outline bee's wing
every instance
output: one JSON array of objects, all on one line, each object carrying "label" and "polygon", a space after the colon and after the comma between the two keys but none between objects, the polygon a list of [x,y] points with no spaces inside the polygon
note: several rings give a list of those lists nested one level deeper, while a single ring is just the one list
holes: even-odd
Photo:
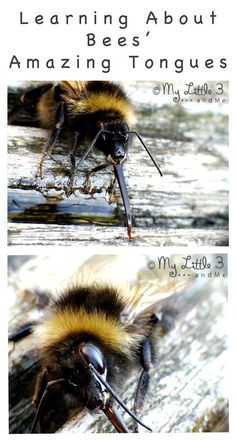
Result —
[{"label": "bee's wing", "polygon": [[146,278],[141,278],[133,287],[132,286],[127,294],[127,300],[125,309],[122,315],[122,319],[125,324],[131,324],[139,318],[160,311],[167,301],[169,305],[174,304],[178,295],[184,293],[185,289],[190,287],[195,279],[193,272],[188,278],[171,278],[167,272],[163,271],[161,272],[156,272],[156,277],[148,281]]},{"label": "bee's wing", "polygon": [[95,255],[89,258],[82,264],[78,268],[73,277],[73,282],[77,284],[91,284],[102,283],[120,287],[121,289],[128,284],[135,284],[139,270],[145,266],[145,256],[137,254],[136,256],[131,258],[127,255],[121,254],[112,255],[108,254],[109,255]]},{"label": "bee's wing", "polygon": [[[154,267],[154,269],[150,269],[150,263],[155,263],[155,257],[150,258],[150,256],[136,253],[132,255],[96,255],[90,258],[83,264],[79,268],[75,275],[75,281],[81,284],[96,283],[97,281],[111,284],[119,289],[126,306],[122,314],[122,320],[126,325],[131,323],[137,318],[148,315],[152,312],[158,311],[166,300],[179,294],[192,284],[195,279],[195,272],[189,271],[187,276],[174,277],[172,271],[168,266]],[[181,265],[181,255],[172,255],[169,259],[177,265]]]},{"label": "bee's wing", "polygon": [[69,99],[67,98],[78,99],[83,91],[84,91],[86,82],[81,81],[61,81],[60,84],[61,89],[64,94],[63,96],[65,100]]}]

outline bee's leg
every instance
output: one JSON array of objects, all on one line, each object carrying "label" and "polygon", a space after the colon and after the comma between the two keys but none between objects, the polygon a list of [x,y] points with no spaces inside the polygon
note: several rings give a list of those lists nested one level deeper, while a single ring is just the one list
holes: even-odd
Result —
[{"label": "bee's leg", "polygon": [[76,168],[76,155],[79,143],[80,138],[80,134],[77,132],[75,132],[74,135],[74,139],[73,144],[71,149],[70,154],[71,167],[69,177],[69,183],[67,192],[67,196],[68,198],[71,194],[73,190],[74,181]]},{"label": "bee's leg", "polygon": [[34,398],[33,399],[33,403],[35,404],[36,408],[36,412],[32,426],[31,431],[31,433],[35,433],[36,429],[39,425],[40,428],[40,419],[42,415],[46,400],[49,392],[59,385],[60,384],[65,383],[66,379],[57,379],[49,381],[47,381],[47,368],[40,373],[40,374],[37,380]]},{"label": "bee's leg", "polygon": [[97,166],[90,171],[86,176],[86,178],[83,184],[83,188],[85,193],[89,193],[91,189],[91,185],[90,180],[91,176],[97,172],[103,170],[109,166],[107,165],[109,164],[105,163],[98,166]]},{"label": "bee's leg", "polygon": [[44,369],[44,370],[40,372],[37,378],[36,383],[34,394],[32,402],[35,407],[37,408],[41,399],[43,393],[46,387],[47,383],[47,369]]},{"label": "bee's leg", "polygon": [[78,147],[78,145],[80,138],[80,134],[77,132],[75,132],[74,135],[74,140],[71,151],[70,152],[70,159],[72,167],[75,169],[76,163],[76,155]]},{"label": "bee's leg", "polygon": [[[134,406],[134,413],[139,416],[142,410],[149,387],[150,381],[150,376],[149,372],[152,366],[152,361],[153,359],[151,343],[147,338],[142,343],[140,354],[140,362],[142,367],[142,371],[139,379],[138,384],[135,395]],[[138,432],[138,425],[136,422],[135,425],[134,432]]]},{"label": "bee's leg", "polygon": [[114,192],[115,185],[116,181],[116,177],[113,177],[111,180],[109,185],[106,190],[106,199],[109,204],[113,203],[115,201]]},{"label": "bee's leg", "polygon": [[48,156],[55,161],[57,161],[51,155],[52,150],[58,138],[62,128],[64,122],[65,116],[64,108],[64,104],[63,102],[59,104],[59,105],[57,113],[57,121],[55,129],[53,130],[48,142],[47,143],[43,150],[43,153],[38,167],[37,176],[38,178],[42,179],[42,172],[43,164],[47,156]]},{"label": "bee's leg", "polygon": [[[36,383],[34,394],[32,401],[32,403],[37,411],[42,397],[46,388],[47,384],[47,369],[43,369],[45,370],[41,371],[37,378]],[[34,431],[38,425],[39,431],[40,432],[41,431],[40,426],[40,417],[39,415],[38,421],[35,426]]]}]

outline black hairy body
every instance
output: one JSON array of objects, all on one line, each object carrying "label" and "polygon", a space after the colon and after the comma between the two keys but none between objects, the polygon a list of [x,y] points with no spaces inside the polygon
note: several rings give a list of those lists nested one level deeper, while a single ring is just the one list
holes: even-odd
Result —
[{"label": "black hairy body", "polygon": [[[105,123],[112,122],[126,123],[130,124],[133,118],[133,112],[131,103],[122,87],[117,83],[104,81],[70,82],[63,81],[57,84],[49,83],[45,85],[41,96],[39,97],[37,105],[37,116],[41,126],[49,129],[53,129],[56,122],[56,118],[59,106],[62,101],[65,103],[65,126],[73,130],[77,130],[85,135],[90,128],[93,134],[96,133],[96,126],[101,122]],[[27,94],[25,100],[30,99]]]},{"label": "black hairy body", "polygon": [[[131,102],[128,97],[123,88],[117,83],[103,81],[73,82],[62,81],[58,83],[47,83],[34,89],[30,90],[23,95],[21,99],[23,104],[27,106],[35,101],[35,107],[36,119],[41,127],[46,129],[57,130],[49,147],[49,152],[59,136],[59,131],[64,131],[72,137],[78,134],[77,144],[82,143],[86,140],[91,141],[96,136],[102,125],[109,124],[109,129],[113,128],[116,132],[120,130],[124,132],[134,121],[134,116]],[[96,147],[108,156],[111,149],[111,138],[107,134],[96,141]]]}]

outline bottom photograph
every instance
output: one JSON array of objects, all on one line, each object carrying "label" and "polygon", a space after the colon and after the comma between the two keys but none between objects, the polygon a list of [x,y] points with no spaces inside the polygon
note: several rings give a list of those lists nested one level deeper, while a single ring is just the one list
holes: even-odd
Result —
[{"label": "bottom photograph", "polygon": [[86,433],[228,432],[228,420],[227,362],[228,357],[227,300],[227,254],[196,255],[184,254],[169,255],[147,254],[132,250],[113,254],[92,254],[85,250],[71,252],[63,251],[56,254],[32,256],[14,255],[8,256],[9,286],[9,433]]}]

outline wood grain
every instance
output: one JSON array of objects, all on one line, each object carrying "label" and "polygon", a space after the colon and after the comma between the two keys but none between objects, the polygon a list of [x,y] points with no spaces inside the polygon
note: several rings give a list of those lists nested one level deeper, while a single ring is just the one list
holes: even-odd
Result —
[{"label": "wood grain", "polygon": [[43,246],[50,245],[73,246],[71,245],[82,246],[98,245],[105,246],[125,246],[129,247],[146,246],[170,246],[174,245],[183,246],[227,246],[228,242],[228,233],[223,230],[217,230],[209,231],[206,229],[166,229],[138,228],[133,228],[133,240],[129,241],[124,227],[113,227],[89,225],[74,225],[37,224],[15,223],[9,223],[8,232],[8,241],[10,246],[26,245],[24,246],[37,245]]}]

